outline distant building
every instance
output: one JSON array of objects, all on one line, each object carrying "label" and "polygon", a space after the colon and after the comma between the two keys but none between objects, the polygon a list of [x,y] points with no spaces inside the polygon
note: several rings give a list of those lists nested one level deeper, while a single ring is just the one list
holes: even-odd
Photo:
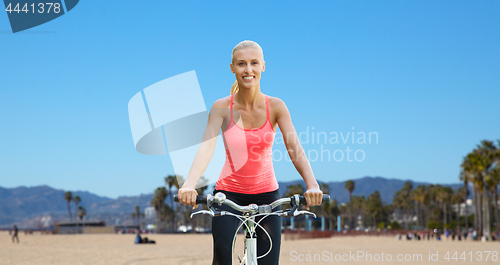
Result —
[{"label": "distant building", "polygon": [[93,233],[114,233],[114,227],[106,227],[105,222],[103,221],[64,221],[62,222],[56,222],[54,226],[54,233],[59,234],[72,234]]},{"label": "distant building", "polygon": [[[148,207],[144,209],[145,216],[144,223],[144,227],[148,229],[148,230],[152,230],[154,229],[150,229],[151,227],[156,225],[157,217],[157,213],[154,207]],[[149,228],[147,228],[148,226]]]},{"label": "distant building", "polygon": [[453,211],[456,212],[457,212],[458,209],[460,209],[460,213],[459,211],[460,216],[465,216],[465,212],[467,212],[467,216],[468,215],[474,214],[475,210],[475,207],[472,199],[467,199],[465,203],[456,204],[452,205]]},{"label": "distant building", "polygon": [[114,233],[136,233],[137,230],[140,230],[140,226],[138,225],[118,225],[114,226]]},{"label": "distant building", "polygon": [[147,207],[147,209],[146,207],[144,211],[145,215],[146,220],[147,219],[151,219],[155,220],[156,218],[156,209],[155,211],[154,207]]},{"label": "distant building", "polygon": [[52,217],[49,215],[45,216],[43,216],[40,221],[41,226],[45,229],[53,227],[54,223]]}]

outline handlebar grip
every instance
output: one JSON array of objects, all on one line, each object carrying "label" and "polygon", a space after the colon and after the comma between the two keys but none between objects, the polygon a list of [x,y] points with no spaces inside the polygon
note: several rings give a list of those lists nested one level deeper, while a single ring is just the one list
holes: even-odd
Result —
[{"label": "handlebar grip", "polygon": [[[197,195],[196,200],[196,204],[207,204],[207,200],[208,198],[206,194],[204,195]],[[176,195],[174,195],[173,200],[176,202],[178,202],[178,196]]]},{"label": "handlebar grip", "polygon": [[[326,194],[323,194],[322,203],[329,202],[330,202],[330,195]],[[302,205],[307,205],[307,204],[306,200],[304,196],[300,196],[299,199],[299,204]]]}]

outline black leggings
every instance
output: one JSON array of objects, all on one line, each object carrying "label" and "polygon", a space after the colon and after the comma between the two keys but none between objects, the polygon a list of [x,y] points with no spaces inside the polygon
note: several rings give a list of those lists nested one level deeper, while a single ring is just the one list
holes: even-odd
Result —
[{"label": "black leggings", "polygon": [[[232,244],[234,235],[240,223],[239,219],[233,216],[220,216],[212,218],[212,233],[214,250],[213,259],[213,265],[232,265]],[[269,234],[272,240],[272,250],[264,257],[258,260],[258,265],[278,265],[279,261],[281,237],[281,227],[282,221],[280,216],[271,215],[266,217],[260,224],[264,227]],[[222,190],[214,190],[213,194],[219,192],[223,192],[227,198],[239,205],[246,206],[252,203],[259,205],[268,204],[280,198],[278,190],[257,194],[246,194],[230,192]],[[260,227],[256,227],[257,245],[257,256],[261,256],[269,250],[270,244],[269,239],[265,233]],[[219,206],[215,204],[214,209],[228,211],[237,214],[241,213],[226,205]],[[272,210],[274,211],[282,210],[280,206]],[[263,216],[255,217],[257,223]]]}]

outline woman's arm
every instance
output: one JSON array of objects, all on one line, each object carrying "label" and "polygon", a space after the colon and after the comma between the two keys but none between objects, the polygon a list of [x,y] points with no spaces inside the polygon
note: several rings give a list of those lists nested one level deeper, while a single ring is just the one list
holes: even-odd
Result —
[{"label": "woman's arm", "polygon": [[196,201],[197,193],[195,189],[196,184],[203,173],[206,169],[213,155],[217,141],[217,137],[223,122],[223,113],[225,109],[223,104],[224,104],[222,99],[216,101],[210,111],[206,128],[204,133],[203,138],[193,162],[185,182],[179,190],[178,193],[179,202],[186,205],[195,206],[192,208],[197,208]]},{"label": "woman's arm", "polygon": [[304,194],[308,206],[320,205],[322,201],[322,192],[314,176],[312,169],[299,140],[291,119],[291,116],[285,104],[281,99],[275,98],[275,103],[276,119],[283,136],[288,153],[295,167],[306,183],[307,190]]}]

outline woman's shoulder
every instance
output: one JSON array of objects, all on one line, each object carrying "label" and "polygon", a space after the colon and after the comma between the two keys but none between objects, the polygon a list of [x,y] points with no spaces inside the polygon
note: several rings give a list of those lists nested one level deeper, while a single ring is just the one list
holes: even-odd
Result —
[{"label": "woman's shoulder", "polygon": [[212,107],[215,108],[229,108],[230,100],[230,96],[228,96],[216,100],[213,105]]},{"label": "woman's shoulder", "polygon": [[265,95],[268,97],[270,108],[278,109],[285,108],[286,108],[286,106],[285,102],[281,99],[277,97],[273,97],[268,95]]}]

